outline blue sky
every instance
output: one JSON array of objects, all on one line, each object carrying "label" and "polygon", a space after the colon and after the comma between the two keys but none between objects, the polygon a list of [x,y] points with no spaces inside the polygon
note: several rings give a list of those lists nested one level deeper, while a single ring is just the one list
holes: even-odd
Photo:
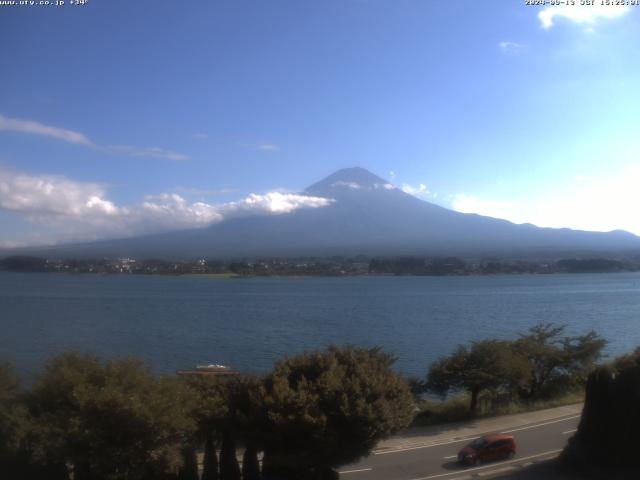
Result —
[{"label": "blue sky", "polygon": [[63,242],[205,225],[241,212],[285,213],[298,208],[322,208],[327,202],[295,194],[340,167],[363,166],[423,199],[451,208],[547,226],[605,230],[620,228],[640,234],[640,218],[633,212],[640,201],[640,134],[640,7],[530,7],[519,1],[342,0],[338,1],[185,1],[179,2],[91,0],[85,5],[0,7],[0,246]]}]

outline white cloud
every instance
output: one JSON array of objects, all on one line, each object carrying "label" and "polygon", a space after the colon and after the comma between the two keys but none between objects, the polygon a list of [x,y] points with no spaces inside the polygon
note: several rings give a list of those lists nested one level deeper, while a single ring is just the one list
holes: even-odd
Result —
[{"label": "white cloud", "polygon": [[147,147],[143,148],[126,145],[111,145],[104,147],[96,144],[92,141],[83,133],[42,124],[36,121],[11,118],[0,115],[0,131],[10,131],[35,135],[45,136],[71,143],[104,150],[112,153],[136,157],[153,157],[179,161],[189,159],[187,155],[175,152],[158,147]]},{"label": "white cloud", "polygon": [[538,17],[543,28],[548,29],[554,25],[554,19],[557,17],[563,17],[575,23],[582,24],[593,24],[598,18],[605,18],[609,19],[621,16],[629,12],[630,10],[629,6],[623,5],[600,5],[600,0],[597,0],[594,5],[568,5],[552,6],[545,8],[539,12]]},{"label": "white cloud", "polygon": [[263,144],[258,147],[258,148],[263,151],[271,152],[280,150],[280,147],[274,144]]},{"label": "white cloud", "polygon": [[223,211],[240,211],[254,213],[254,212],[281,213],[288,213],[301,208],[320,208],[325,207],[333,203],[332,199],[288,193],[272,192],[263,195],[255,194],[251,194],[244,199],[237,202],[228,203],[223,205]]},{"label": "white cloud", "polygon": [[498,46],[503,53],[508,54],[515,54],[522,53],[526,49],[525,45],[514,42],[507,41],[499,42]]},{"label": "white cloud", "polygon": [[579,175],[573,181],[569,181],[562,189],[546,192],[539,192],[535,198],[523,199],[516,201],[506,201],[499,199],[480,198],[472,195],[458,194],[453,198],[452,207],[459,212],[474,213],[510,220],[515,223],[531,223],[540,227],[569,228],[596,231],[627,230],[640,236],[640,217],[633,213],[640,202],[640,168],[634,167],[612,173],[604,177],[587,177]]},{"label": "white cloud", "polygon": [[111,215],[118,213],[118,209],[114,204],[103,199],[105,191],[101,185],[94,183],[84,183],[72,181],[61,176],[31,176],[23,174],[14,174],[0,170],[0,208],[16,212],[20,212],[32,215],[60,215],[78,217],[92,213]]},{"label": "white cloud", "polygon": [[222,221],[224,218],[218,206],[201,202],[189,203],[184,198],[177,194],[168,194],[166,193],[155,196],[148,196],[142,205],[142,209],[136,211],[136,216],[146,223],[146,228],[152,230],[186,228],[203,226]]},{"label": "white cloud", "polygon": [[428,190],[426,185],[421,183],[417,186],[413,186],[409,184],[403,183],[401,187],[402,190],[406,193],[411,194],[409,195],[419,196],[423,194],[427,194],[431,193]]},{"label": "white cloud", "polygon": [[167,150],[157,147],[148,147],[142,148],[124,145],[111,145],[106,148],[111,152],[134,157],[147,157],[162,158],[170,160],[179,161],[187,160],[189,157],[186,155]]},{"label": "white cloud", "polygon": [[35,121],[10,118],[0,115],[0,130],[45,136],[71,143],[89,146],[93,146],[93,143],[83,134],[79,132],[45,125]]},{"label": "white cloud", "polygon": [[393,184],[387,183],[375,183],[368,186],[364,186],[356,182],[350,181],[337,181],[333,183],[332,182],[331,187],[343,187],[348,188],[354,190],[362,190],[360,189],[369,190],[375,190],[380,189],[391,190],[396,188]]},{"label": "white cloud", "polygon": [[396,176],[396,174],[392,169],[389,173],[389,176],[392,181],[395,180]]},{"label": "white cloud", "polygon": [[[125,206],[118,206],[107,198],[106,188],[100,184],[75,181],[62,176],[44,175],[36,176],[0,170],[0,208],[18,214],[34,224],[40,225],[57,234],[57,239],[66,241],[111,238],[179,229],[203,227],[239,215],[263,215],[284,214],[305,208],[321,208],[330,205],[334,200],[326,198],[279,192],[271,192],[264,194],[251,194],[239,201],[215,204],[203,202],[190,202],[175,192],[146,197],[143,203]],[[16,241],[10,238],[0,238],[0,242],[8,244]]]}]

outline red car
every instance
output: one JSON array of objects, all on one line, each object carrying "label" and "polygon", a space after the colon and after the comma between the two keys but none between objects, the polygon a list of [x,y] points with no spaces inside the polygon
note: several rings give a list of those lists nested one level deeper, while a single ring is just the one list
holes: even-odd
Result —
[{"label": "red car", "polygon": [[492,434],[481,437],[475,440],[462,449],[457,456],[460,463],[468,465],[477,465],[481,463],[495,460],[513,458],[516,453],[516,444],[513,436],[501,434]]}]

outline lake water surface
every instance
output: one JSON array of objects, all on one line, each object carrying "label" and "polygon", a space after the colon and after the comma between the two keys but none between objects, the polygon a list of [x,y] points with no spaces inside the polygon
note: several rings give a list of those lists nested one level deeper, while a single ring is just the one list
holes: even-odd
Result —
[{"label": "lake water surface", "polygon": [[579,334],[594,329],[610,341],[606,352],[611,355],[626,353],[640,345],[640,273],[607,274],[452,277],[257,278],[219,279],[196,277],[0,273],[0,360],[11,360],[27,378],[38,372],[48,357],[67,348],[88,351],[107,357],[133,355],[144,358],[157,372],[170,372],[204,362],[228,364],[239,370],[265,372],[282,356],[332,344],[379,345],[399,358],[395,367],[404,374],[423,375],[431,361],[451,352],[457,344],[487,338],[514,338],[540,321],[567,325],[568,334]]}]

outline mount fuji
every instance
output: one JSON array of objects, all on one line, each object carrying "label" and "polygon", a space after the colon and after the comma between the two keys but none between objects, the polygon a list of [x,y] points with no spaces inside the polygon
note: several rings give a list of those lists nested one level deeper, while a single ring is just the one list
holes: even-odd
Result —
[{"label": "mount fuji", "polygon": [[52,257],[121,257],[179,259],[270,256],[391,255],[421,255],[498,256],[551,258],[569,255],[589,255],[640,251],[640,237],[624,231],[592,232],[567,229],[540,228],[530,224],[515,224],[508,221],[475,214],[460,213],[414,197],[363,168],[346,168],[338,171],[305,189],[301,194],[332,199],[328,206],[320,208],[301,208],[289,213],[266,215],[253,215],[229,219],[203,228],[89,243],[30,249],[28,253]]}]

